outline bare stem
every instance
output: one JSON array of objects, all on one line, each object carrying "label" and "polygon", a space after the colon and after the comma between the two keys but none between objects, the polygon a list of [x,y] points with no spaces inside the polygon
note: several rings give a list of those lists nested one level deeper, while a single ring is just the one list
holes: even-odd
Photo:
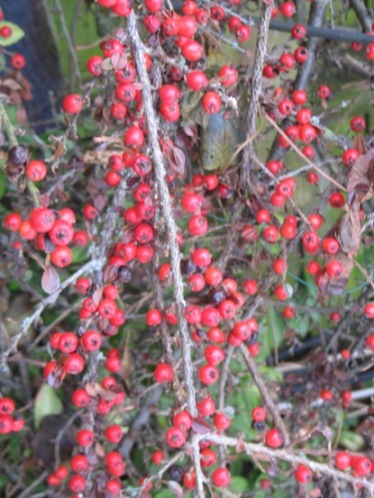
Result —
[{"label": "bare stem", "polygon": [[[186,384],[188,409],[193,417],[197,415],[195,389],[194,385],[191,346],[188,325],[184,315],[185,304],[183,282],[180,266],[181,257],[177,240],[177,226],[173,217],[171,200],[167,184],[165,179],[166,171],[159,142],[157,121],[153,103],[150,80],[146,69],[144,57],[145,51],[137,29],[135,13],[131,12],[128,18],[128,32],[133,51],[139,81],[142,85],[143,105],[148,127],[148,136],[153,156],[155,171],[156,182],[159,194],[161,211],[165,222],[172,266],[174,299],[177,307],[180,334],[182,338],[182,348],[185,384]],[[204,498],[204,493],[199,452],[193,451],[193,460],[197,478],[197,492],[199,497]]]},{"label": "bare stem", "polygon": [[346,188],[312,162],[310,159],[305,156],[302,152],[291,140],[287,135],[269,115],[265,113],[265,117],[269,123],[271,123],[274,128],[278,131],[296,153],[314,169],[322,176],[327,179],[337,187],[345,192],[347,191]]},{"label": "bare stem", "polygon": [[79,67],[79,64],[75,48],[70,34],[68,29],[63,11],[60,0],[55,0],[55,5],[56,11],[58,15],[65,38],[67,42],[72,64],[73,66],[74,73],[77,79],[79,84],[81,80],[81,75]]},{"label": "bare stem", "polygon": [[244,344],[239,347],[243,356],[248,369],[252,377],[254,382],[259,390],[265,404],[273,419],[275,424],[281,433],[285,446],[288,447],[292,444],[286,427],[276,405],[270,396],[269,390],[258,371],[257,366],[254,360],[248,351]]},{"label": "bare stem", "polygon": [[238,452],[245,451],[248,455],[261,461],[266,461],[270,459],[275,459],[284,461],[294,465],[302,464],[308,466],[312,471],[321,473],[334,479],[348,482],[355,487],[363,487],[369,491],[371,498],[374,492],[374,483],[370,482],[366,479],[353,477],[348,473],[342,472],[333,468],[326,464],[319,463],[306,458],[302,454],[291,452],[286,449],[271,449],[261,444],[247,443],[238,438],[233,438],[215,434],[205,434],[197,436],[199,440],[209,441],[215,444],[236,447]]},{"label": "bare stem", "polygon": [[[256,131],[256,123],[259,106],[259,100],[262,89],[262,72],[266,55],[266,49],[269,27],[273,5],[263,1],[256,47],[254,64],[252,72],[252,84],[247,121],[247,136],[251,137],[255,135]],[[245,188],[249,191],[251,162],[253,151],[253,141],[250,140],[244,150],[243,155],[243,160],[241,166],[241,177]]]}]

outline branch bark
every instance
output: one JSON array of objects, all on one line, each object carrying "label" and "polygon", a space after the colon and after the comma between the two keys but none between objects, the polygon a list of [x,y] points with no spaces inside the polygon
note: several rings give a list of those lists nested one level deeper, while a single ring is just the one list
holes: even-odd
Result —
[{"label": "branch bark", "polygon": [[[253,136],[256,131],[256,123],[259,106],[259,100],[262,89],[262,72],[266,55],[266,48],[268,36],[269,26],[272,10],[272,3],[268,4],[263,1],[256,47],[254,64],[252,74],[252,84],[247,121],[247,137]],[[250,190],[250,180],[251,160],[254,152],[252,139],[251,139],[243,151],[243,158],[241,166],[241,181],[246,190]]]},{"label": "branch bark", "polygon": [[[173,289],[179,323],[179,328],[182,340],[182,350],[185,382],[187,393],[187,403],[190,414],[194,417],[197,415],[196,398],[193,376],[192,356],[189,331],[187,322],[184,316],[185,303],[182,276],[180,266],[181,257],[177,240],[177,226],[173,217],[171,200],[167,184],[165,179],[166,173],[162,152],[159,143],[157,121],[152,99],[151,86],[144,59],[145,49],[137,29],[135,13],[131,12],[128,18],[128,33],[133,52],[139,81],[142,86],[143,106],[147,122],[149,143],[151,147],[153,156],[156,182],[159,195],[160,206],[166,227],[174,284]],[[197,496],[204,498],[204,492],[200,459],[198,448],[193,444],[194,448],[193,455],[193,461],[197,477]]]},{"label": "branch bark", "polygon": [[301,454],[290,452],[286,449],[272,449],[261,444],[247,443],[238,438],[234,438],[223,436],[216,434],[205,434],[197,437],[200,440],[209,441],[215,444],[236,447],[238,452],[245,451],[249,456],[253,456],[256,460],[265,461],[269,459],[275,459],[284,461],[294,465],[302,464],[307,466],[314,472],[319,472],[334,479],[348,482],[354,487],[363,487],[369,492],[371,497],[374,496],[374,483],[362,478],[356,478],[347,473],[335,469],[326,464],[319,463],[308,459]]}]

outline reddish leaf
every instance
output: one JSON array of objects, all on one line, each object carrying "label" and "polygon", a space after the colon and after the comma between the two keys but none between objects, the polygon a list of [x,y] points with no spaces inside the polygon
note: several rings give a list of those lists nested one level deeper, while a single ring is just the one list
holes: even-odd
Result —
[{"label": "reddish leaf", "polygon": [[62,364],[58,363],[57,362],[53,369],[48,376],[47,381],[50,386],[54,388],[57,388],[61,386],[64,378],[66,375],[66,373]]},{"label": "reddish leaf", "polygon": [[173,170],[177,175],[183,179],[185,178],[186,174],[186,158],[184,153],[183,150],[177,147],[173,147],[170,151],[171,152],[169,156],[168,157],[170,164]]},{"label": "reddish leaf", "polygon": [[243,440],[243,438],[241,434],[239,434],[236,446],[236,452],[239,453],[244,452],[246,451],[245,444]]},{"label": "reddish leaf", "polygon": [[127,66],[128,60],[127,62],[127,57],[125,53],[116,53],[111,56],[111,61],[113,68],[115,71],[119,71]]},{"label": "reddish leaf", "polygon": [[41,283],[42,288],[46,293],[51,294],[58,289],[58,288],[60,284],[60,279],[59,275],[57,271],[52,265],[48,265],[43,273]]},{"label": "reddish leaf", "polygon": [[208,422],[202,419],[194,419],[192,425],[192,432],[198,434],[205,434],[210,433],[212,429]]}]

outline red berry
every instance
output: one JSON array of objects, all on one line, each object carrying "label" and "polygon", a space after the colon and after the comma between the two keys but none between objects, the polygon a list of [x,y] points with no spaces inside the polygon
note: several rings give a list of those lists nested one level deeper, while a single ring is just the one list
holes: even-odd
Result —
[{"label": "red berry", "polygon": [[355,477],[363,477],[368,475],[371,471],[371,463],[369,458],[364,456],[358,455],[353,455],[352,457],[351,466]]},{"label": "red berry", "polygon": [[31,181],[38,182],[44,179],[47,174],[47,168],[44,162],[39,160],[33,160],[28,163],[25,170],[26,175]]},{"label": "red berry", "polygon": [[156,368],[154,372],[154,377],[155,381],[161,384],[169,383],[172,382],[173,378],[173,368],[169,365],[165,363],[159,363]]},{"label": "red berry", "polygon": [[228,470],[224,467],[219,467],[213,472],[211,477],[212,481],[213,484],[218,487],[225,487],[229,485],[231,481],[231,476]]},{"label": "red berry", "polygon": [[153,452],[151,458],[152,462],[157,465],[161,465],[164,461],[165,457],[164,452],[161,450],[157,450]]},{"label": "red berry", "polygon": [[349,148],[343,153],[342,160],[345,166],[352,166],[356,160],[360,155],[359,151],[357,149],[353,148]]},{"label": "red berry", "polygon": [[264,422],[266,419],[266,410],[262,407],[258,406],[260,407],[255,407],[252,411],[252,418],[254,421],[255,422]]},{"label": "red berry", "polygon": [[68,246],[62,245],[61,246],[57,246],[50,255],[51,261],[54,265],[60,268],[64,268],[70,265],[72,261],[73,257],[72,251],[71,250]]},{"label": "red berry", "polygon": [[17,70],[20,70],[24,68],[26,64],[26,61],[23,55],[19,54],[14,54],[11,58],[10,62],[13,68]]},{"label": "red berry", "polygon": [[301,484],[306,484],[310,482],[312,478],[312,472],[310,468],[305,465],[301,464],[299,464],[294,473],[295,480]]},{"label": "red berry", "polygon": [[168,445],[173,448],[179,448],[184,445],[186,441],[186,437],[185,433],[182,429],[173,426],[166,431],[165,438]]},{"label": "red berry", "polygon": [[343,471],[348,469],[351,465],[352,458],[350,454],[346,451],[340,451],[335,454],[335,464],[338,469]]},{"label": "red berry", "polygon": [[186,77],[186,81],[187,85],[191,90],[196,91],[200,91],[205,88],[208,84],[208,79],[206,75],[203,71],[199,70],[194,70],[187,73]]},{"label": "red berry", "polygon": [[209,364],[215,366],[219,365],[225,358],[225,353],[223,349],[218,346],[212,345],[210,345],[205,348],[204,354],[205,358],[208,363]]},{"label": "red berry", "polygon": [[186,60],[191,61],[197,61],[201,59],[203,57],[204,53],[203,47],[197,41],[193,40],[188,40],[182,47],[181,51]]},{"label": "red berry", "polygon": [[[364,313],[366,317],[370,319],[374,319],[374,302],[369,302],[371,303],[366,304],[364,308]],[[370,339],[370,338],[371,337],[367,338]]]},{"label": "red berry", "polygon": [[69,355],[69,357],[65,360],[64,367],[65,372],[70,374],[73,375],[77,375],[83,371],[85,362],[84,361],[83,357],[81,356],[77,353],[74,353]]},{"label": "red berry", "polygon": [[80,95],[76,94],[70,94],[65,97],[63,101],[62,106],[65,112],[69,114],[75,114],[79,113],[82,109],[83,105],[82,97]]},{"label": "red berry", "polygon": [[105,437],[110,443],[117,444],[120,442],[124,434],[124,432],[121,426],[116,424],[114,424],[109,426],[105,429],[104,434]]},{"label": "red berry", "polygon": [[202,103],[203,109],[209,114],[215,114],[220,110],[221,106],[221,100],[218,94],[214,91],[209,91],[203,96]]},{"label": "red berry", "polygon": [[366,122],[364,118],[360,116],[356,116],[351,119],[350,124],[351,129],[355,132],[362,132],[365,130],[366,126]]},{"label": "red berry", "polygon": [[236,38],[239,43],[244,43],[250,38],[251,34],[251,28],[247,25],[242,24],[236,29],[235,34]]},{"label": "red berry", "polygon": [[214,414],[216,407],[214,401],[209,397],[207,397],[203,399],[198,403],[197,402],[197,406],[199,413],[203,416],[208,417]]},{"label": "red berry", "polygon": [[146,317],[146,324],[151,327],[159,326],[162,322],[162,315],[160,311],[156,309],[152,309],[147,312]]},{"label": "red berry", "polygon": [[163,0],[144,0],[144,4],[145,6],[150,12],[155,13],[161,10],[163,6]]},{"label": "red berry", "polygon": [[265,441],[268,446],[272,448],[278,448],[283,445],[283,440],[278,430],[279,429],[273,428],[268,431],[265,436]]},{"label": "red berry", "polygon": [[193,420],[191,416],[187,410],[183,410],[173,416],[172,421],[173,425],[184,431],[188,431],[192,426]]},{"label": "red berry", "polygon": [[210,385],[214,383],[218,380],[219,376],[219,373],[215,366],[209,365],[204,365],[199,368],[198,375],[201,382],[206,385]]},{"label": "red berry", "polygon": [[76,406],[80,408],[87,406],[91,399],[89,395],[86,390],[82,388],[78,388],[73,392],[72,397],[72,403]]},{"label": "red berry", "polygon": [[225,65],[223,66],[222,66],[218,73],[218,75],[220,79],[221,84],[224,86],[233,86],[238,80],[238,78],[239,74],[237,69],[230,65]]},{"label": "red berry", "polygon": [[76,434],[76,440],[79,445],[85,447],[91,446],[93,443],[95,438],[94,434],[91,430],[87,429],[80,429]]}]

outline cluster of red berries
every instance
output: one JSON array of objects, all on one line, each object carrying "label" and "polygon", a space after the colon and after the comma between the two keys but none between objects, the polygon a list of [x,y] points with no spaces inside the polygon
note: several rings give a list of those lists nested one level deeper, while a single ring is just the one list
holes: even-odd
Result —
[{"label": "cluster of red berries", "polygon": [[25,420],[21,417],[12,415],[15,410],[15,403],[11,398],[5,397],[0,399],[0,434],[8,434],[12,432],[18,432],[23,429],[25,424]]},{"label": "cluster of red berries", "polygon": [[[86,231],[82,230],[73,231],[76,220],[74,212],[69,208],[63,208],[57,211],[46,207],[37,207],[32,210],[28,218],[23,220],[20,214],[16,213],[11,213],[7,215],[4,221],[4,227],[13,232],[18,232],[23,240],[28,241],[34,241],[33,247],[43,252],[49,256],[49,260],[56,266],[60,268],[64,268],[70,265],[73,259],[73,254],[69,244],[73,243],[77,247],[83,247],[88,241],[88,235]],[[42,161],[33,161],[28,164],[35,162],[45,165]]]}]

